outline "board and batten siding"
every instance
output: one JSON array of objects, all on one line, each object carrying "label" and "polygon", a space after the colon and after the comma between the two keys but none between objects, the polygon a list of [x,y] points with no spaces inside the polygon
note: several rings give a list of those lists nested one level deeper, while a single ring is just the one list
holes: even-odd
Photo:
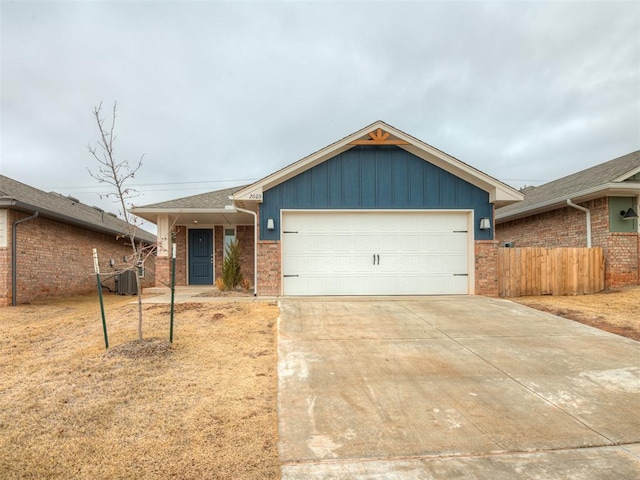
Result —
[{"label": "board and batten siding", "polygon": [[[493,240],[493,230],[478,230],[479,218],[484,217],[492,218],[493,209],[489,201],[489,193],[446,171],[396,146],[356,146],[264,192],[260,213],[260,239],[265,240],[280,240],[280,209],[473,209],[475,219],[474,240]],[[267,218],[274,218],[275,230],[266,230]]]}]

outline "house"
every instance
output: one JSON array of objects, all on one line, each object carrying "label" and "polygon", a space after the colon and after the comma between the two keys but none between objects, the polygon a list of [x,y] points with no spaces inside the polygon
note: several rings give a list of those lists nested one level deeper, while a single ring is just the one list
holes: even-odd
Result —
[{"label": "house", "polygon": [[349,295],[498,294],[495,272],[497,245],[493,237],[494,208],[508,205],[523,198],[521,193],[465,163],[383,122],[378,121],[250,185],[134,208],[135,214],[158,225],[157,285],[166,284],[169,277],[170,243],[175,240],[178,285],[212,284],[220,274],[226,244],[237,239],[243,254],[243,273],[254,280],[255,293],[259,295]]},{"label": "house", "polygon": [[500,243],[518,247],[602,247],[605,258],[605,289],[638,284],[639,250],[637,211],[640,192],[640,151],[631,153],[537,187],[530,187],[524,190],[525,197],[522,202],[499,208],[496,212],[496,237]]},{"label": "house", "polygon": [[[113,290],[115,280],[112,274],[122,265],[124,257],[132,254],[131,246],[123,236],[127,231],[127,224],[116,216],[101,209],[83,204],[76,199],[53,192],[44,192],[0,174],[0,306],[29,302],[45,297],[86,293],[97,290],[92,253],[93,247],[98,250],[101,271],[106,279],[105,285]],[[153,275],[155,259],[149,258],[144,266],[145,276],[143,286],[152,286],[155,282]],[[155,244],[155,236],[138,228],[137,239],[149,244]]]}]

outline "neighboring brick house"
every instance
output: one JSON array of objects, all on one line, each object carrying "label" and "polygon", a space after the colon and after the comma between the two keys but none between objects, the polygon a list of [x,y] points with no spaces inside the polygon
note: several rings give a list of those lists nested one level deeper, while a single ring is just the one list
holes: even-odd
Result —
[{"label": "neighboring brick house", "polygon": [[525,197],[521,203],[496,209],[496,237],[502,245],[507,244],[517,247],[585,247],[589,244],[594,247],[602,247],[605,258],[605,288],[615,288],[639,283],[639,264],[640,260],[637,216],[640,191],[640,150],[537,187],[529,187],[523,190]]},{"label": "neighboring brick house", "polygon": [[[92,255],[93,247],[98,251],[105,287],[114,288],[113,272],[123,267],[123,258],[132,254],[131,247],[123,236],[127,230],[127,224],[115,215],[81,203],[76,199],[53,192],[47,193],[4,176],[0,175],[0,306],[29,302],[46,297],[87,293],[97,290]],[[145,263],[143,287],[154,285],[155,257],[149,257]],[[139,228],[137,232],[137,239],[149,245],[155,244],[155,236]]]},{"label": "neighboring brick house", "polygon": [[135,214],[158,225],[157,285],[168,284],[171,243],[175,241],[177,253],[177,284],[182,285],[212,285],[220,273],[225,243],[237,238],[244,255],[242,270],[244,275],[254,279],[255,293],[261,295],[332,295],[497,294],[496,265],[497,242],[493,238],[494,208],[520,201],[523,197],[521,193],[461,161],[383,122],[378,121],[250,185],[134,208]]}]

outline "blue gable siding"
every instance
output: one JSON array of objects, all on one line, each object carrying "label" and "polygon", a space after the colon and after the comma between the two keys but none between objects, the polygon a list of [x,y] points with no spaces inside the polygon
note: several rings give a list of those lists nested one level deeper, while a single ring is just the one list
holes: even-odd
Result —
[{"label": "blue gable siding", "polygon": [[[280,209],[473,209],[475,217],[475,240],[493,239],[493,230],[478,230],[479,218],[484,217],[492,218],[493,209],[487,192],[395,146],[357,146],[318,165],[264,192],[261,213],[260,238],[264,240],[280,240]],[[273,232],[266,229],[266,218],[273,218],[276,224]]]}]

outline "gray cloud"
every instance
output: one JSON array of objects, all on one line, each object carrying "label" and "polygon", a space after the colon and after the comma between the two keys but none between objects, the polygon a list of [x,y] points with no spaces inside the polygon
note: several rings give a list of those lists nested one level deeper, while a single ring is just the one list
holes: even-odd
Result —
[{"label": "gray cloud", "polygon": [[514,186],[550,180],[640,148],[640,5],[632,2],[150,2],[1,2],[1,173],[46,190],[57,189],[77,193],[86,203],[99,203],[96,184],[85,169],[95,166],[85,147],[98,138],[90,110],[102,100],[107,111],[118,100],[118,154],[132,160],[145,153],[145,165],[138,178],[143,194],[136,203],[149,203],[260,178],[376,120],[381,119]]}]

